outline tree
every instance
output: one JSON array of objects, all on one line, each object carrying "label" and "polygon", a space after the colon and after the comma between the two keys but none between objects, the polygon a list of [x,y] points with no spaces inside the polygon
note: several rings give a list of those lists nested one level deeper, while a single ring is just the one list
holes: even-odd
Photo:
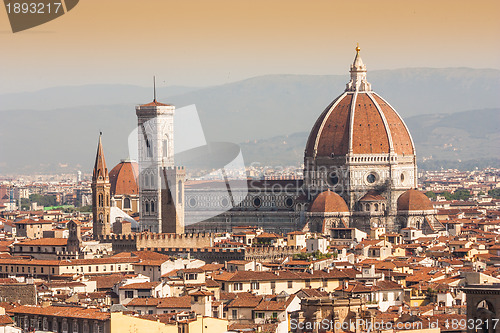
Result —
[{"label": "tree", "polygon": [[30,203],[31,202],[35,202],[42,206],[56,206],[57,204],[57,200],[55,195],[47,195],[31,194],[29,198]]},{"label": "tree", "polygon": [[435,200],[437,196],[436,193],[435,193],[432,191],[429,191],[425,192],[425,195],[429,198],[433,200]]},{"label": "tree", "polygon": [[488,191],[488,195],[496,199],[500,199],[500,188],[496,188]]},{"label": "tree", "polygon": [[466,189],[457,189],[452,195],[452,199],[455,200],[468,200],[471,196],[470,191]]}]

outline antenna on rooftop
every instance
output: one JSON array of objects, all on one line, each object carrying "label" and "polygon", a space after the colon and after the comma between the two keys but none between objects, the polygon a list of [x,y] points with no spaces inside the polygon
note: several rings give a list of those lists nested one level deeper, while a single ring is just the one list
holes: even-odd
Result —
[{"label": "antenna on rooftop", "polygon": [[156,81],[155,76],[153,76],[154,92],[154,100],[152,101],[156,102]]}]

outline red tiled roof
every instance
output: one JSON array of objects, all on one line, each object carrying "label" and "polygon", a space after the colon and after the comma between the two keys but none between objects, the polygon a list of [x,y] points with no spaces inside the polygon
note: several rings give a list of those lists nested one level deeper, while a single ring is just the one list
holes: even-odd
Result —
[{"label": "red tiled roof", "polygon": [[9,310],[10,313],[19,314],[29,314],[54,317],[73,318],[87,319],[94,320],[106,321],[110,319],[110,313],[102,312],[98,309],[90,308],[70,307],[62,306],[51,306],[43,307],[37,306],[25,305]]},{"label": "red tiled roof", "polygon": [[398,198],[397,203],[397,209],[400,211],[413,211],[430,210],[434,210],[432,203],[426,195],[419,191],[414,189],[410,189],[405,192]]},{"label": "red tiled roof", "polygon": [[336,193],[328,190],[319,194],[315,199],[312,204],[310,208],[310,212],[316,213],[331,212],[349,212],[347,205],[342,197]]},{"label": "red tiled roof", "polygon": [[160,283],[159,281],[152,281],[154,282],[150,282],[134,283],[128,284],[120,287],[119,289],[152,289],[157,287]]},{"label": "red tiled roof", "polygon": [[11,316],[5,315],[0,315],[0,326],[2,326],[14,324],[14,321],[9,317]]},{"label": "red tiled roof", "polygon": [[38,220],[28,219],[24,219],[19,221],[13,222],[15,224],[50,224],[54,223],[52,221],[44,220]]},{"label": "red tiled roof", "polygon": [[285,310],[287,305],[286,302],[282,301],[268,301],[264,300],[258,304],[254,309],[256,311],[283,311]]},{"label": "red tiled roof", "polygon": [[189,296],[182,296],[178,297],[170,297],[162,298],[158,306],[158,308],[168,308],[173,309],[171,308],[190,309],[191,307],[191,297]]},{"label": "red tiled roof", "polygon": [[140,105],[141,107],[158,106],[171,106],[171,105],[158,102],[155,100],[154,100],[151,102],[146,104]]},{"label": "red tiled roof", "polygon": [[[353,108],[353,94],[349,93],[340,96],[328,106],[317,120],[310,133],[306,146],[305,157],[321,156],[344,155],[348,154],[351,137],[353,153],[358,154],[389,153],[390,149],[389,136],[391,136],[395,152],[399,154],[414,154],[414,148],[410,135],[401,117],[377,94],[358,93]],[[351,117],[353,121],[352,132],[351,134]]]},{"label": "red tiled roof", "polygon": [[385,198],[376,192],[374,191],[369,191],[358,201],[384,201],[387,199]]},{"label": "red tiled roof", "polygon": [[264,296],[245,296],[241,297],[238,295],[237,297],[230,302],[227,306],[229,308],[254,308],[262,301],[263,297]]},{"label": "red tiled roof", "polygon": [[68,239],[66,238],[39,238],[41,239],[28,240],[17,243],[14,245],[29,246],[67,246],[67,243]]},{"label": "red tiled roof", "polygon": [[138,186],[137,181],[138,173],[138,165],[136,162],[126,161],[122,161],[112,169],[109,173],[109,179],[111,186],[110,190],[112,195],[134,195],[138,194]]}]

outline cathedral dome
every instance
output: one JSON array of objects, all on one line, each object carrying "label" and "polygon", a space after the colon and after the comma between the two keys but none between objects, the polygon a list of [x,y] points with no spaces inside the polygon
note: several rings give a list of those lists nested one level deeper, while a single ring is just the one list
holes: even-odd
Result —
[{"label": "cathedral dome", "polygon": [[420,211],[433,210],[434,208],[432,203],[427,196],[423,193],[415,189],[411,189],[406,191],[398,198],[397,203],[397,211]]},{"label": "cathedral dome", "polygon": [[318,213],[339,212],[349,212],[348,206],[342,197],[333,191],[328,190],[319,194],[313,202],[309,210],[312,213]]},{"label": "cathedral dome", "polygon": [[366,68],[361,59],[358,46],[356,57],[351,67],[351,80],[347,85],[345,92],[333,101],[324,111],[317,120],[309,136],[305,151],[305,158],[330,157],[350,154],[387,154],[392,152],[402,155],[414,155],[415,151],[412,139],[406,126],[399,114],[381,97],[371,90],[371,86],[366,80]]},{"label": "cathedral dome", "polygon": [[137,181],[138,173],[138,163],[128,160],[123,160],[110,171],[109,176],[111,187],[111,195],[137,195],[139,192]]}]

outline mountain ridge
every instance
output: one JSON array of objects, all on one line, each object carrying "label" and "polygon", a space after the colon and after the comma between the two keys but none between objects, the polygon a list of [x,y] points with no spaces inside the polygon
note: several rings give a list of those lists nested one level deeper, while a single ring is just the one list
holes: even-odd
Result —
[{"label": "mountain ridge", "polygon": [[[152,99],[152,89],[143,87],[133,93],[120,90],[121,85],[111,94],[102,89],[97,96],[90,95],[89,89],[79,97],[89,104],[77,106],[75,100],[59,98],[57,89],[53,90],[53,97],[43,96],[50,103],[59,103],[58,107],[45,110],[21,108],[23,99],[35,104],[28,96],[17,95],[13,103],[18,109],[3,109],[4,99],[0,96],[0,115],[4,121],[0,123],[0,173],[24,170],[28,172],[77,168],[90,171],[95,153],[97,136],[100,131],[104,132],[103,140],[106,157],[113,165],[128,156],[127,137],[136,125],[135,107],[137,100],[148,101],[147,95]],[[244,147],[246,142],[310,131],[316,119],[330,102],[344,91],[349,75],[312,75],[288,74],[256,77],[222,85],[205,88],[181,87],[177,89],[159,88],[157,99],[180,107],[192,104],[196,104],[207,141],[225,141],[239,143]],[[442,151],[442,158],[457,160],[468,156],[464,149],[474,153],[475,158],[487,157],[492,154],[497,154],[496,150],[486,151],[492,146],[484,143],[488,140],[496,142],[494,122],[483,121],[479,122],[473,117],[455,120],[449,118],[446,122],[460,121],[449,133],[438,128],[439,119],[460,111],[489,108],[495,110],[500,107],[500,100],[497,93],[500,89],[500,70],[486,69],[435,69],[427,68],[416,70],[411,68],[387,71],[369,71],[368,78],[374,90],[391,104],[406,121],[415,116],[415,126],[409,128],[414,138],[422,138],[423,149],[417,143],[417,155],[423,158]],[[430,136],[444,146],[448,133],[454,137],[452,144],[462,144],[457,130],[468,137],[467,145],[460,146],[463,152],[440,150],[425,140],[430,125],[434,133]],[[290,143],[290,154],[302,154],[299,150],[299,137],[291,136],[295,146]],[[103,105],[95,104],[104,100],[110,103],[128,98],[127,102]],[[486,118],[496,115],[498,111],[492,111]],[[489,138],[484,137],[487,126]],[[73,102],[69,107],[62,104]],[[302,161],[302,156],[294,161]],[[425,114],[421,121],[417,119]]]}]

